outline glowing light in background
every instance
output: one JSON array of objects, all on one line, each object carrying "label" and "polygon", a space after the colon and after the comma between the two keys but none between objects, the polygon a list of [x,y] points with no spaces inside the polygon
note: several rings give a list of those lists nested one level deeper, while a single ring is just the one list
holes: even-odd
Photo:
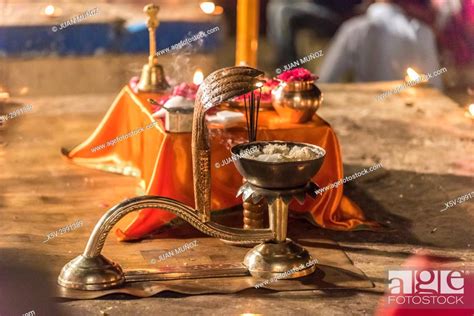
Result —
[{"label": "glowing light in background", "polygon": [[54,16],[56,12],[56,8],[52,5],[49,5],[45,7],[44,12],[45,15],[50,17]]},{"label": "glowing light in background", "polygon": [[194,74],[193,77],[193,83],[197,85],[199,85],[203,82],[204,78],[204,76],[203,72],[199,69],[197,69]]},{"label": "glowing light in background", "polygon": [[29,88],[25,86],[23,87],[19,90],[19,94],[21,95],[25,95],[29,92]]},{"label": "glowing light in background", "polygon": [[467,111],[465,112],[465,116],[470,118],[473,119],[474,119],[474,103],[472,104],[471,104],[467,107]]},{"label": "glowing light in background", "polygon": [[420,80],[421,78],[419,74],[413,69],[410,67],[408,68],[407,68],[406,72],[409,79],[408,81],[413,80]]},{"label": "glowing light in background", "polygon": [[216,7],[214,3],[215,2],[209,1],[205,1],[200,3],[200,7],[203,12],[207,14],[211,14],[215,11]]}]

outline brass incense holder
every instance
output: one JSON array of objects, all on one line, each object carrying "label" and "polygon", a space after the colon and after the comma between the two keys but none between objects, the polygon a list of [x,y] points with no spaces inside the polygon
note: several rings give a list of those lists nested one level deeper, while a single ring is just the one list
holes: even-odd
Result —
[{"label": "brass incense holder", "polygon": [[[235,161],[238,170],[247,180],[239,191],[245,201],[258,202],[264,198],[269,204],[270,227],[259,229],[244,229],[224,226],[211,221],[211,207],[210,148],[205,116],[206,111],[231,98],[254,90],[259,82],[261,71],[248,67],[231,67],[218,70],[208,76],[201,85],[196,96],[192,135],[193,179],[196,209],[169,198],[157,196],[141,196],[126,200],[108,210],[96,224],[83,253],[65,265],[58,278],[59,285],[66,288],[86,290],[100,290],[120,286],[127,282],[196,278],[206,278],[251,275],[258,278],[270,278],[306,264],[312,259],[306,250],[287,238],[288,205],[293,198],[302,203],[307,194],[315,196],[316,187],[310,179],[318,172],[324,158],[325,151],[317,146],[297,143],[287,143],[312,147],[321,153],[320,157],[308,161],[273,163],[254,161],[244,158]],[[115,224],[127,214],[144,208],[154,208],[169,211],[181,218],[203,233],[227,241],[238,244],[259,244],[248,252],[242,264],[228,265],[211,265],[196,267],[185,267],[163,271],[155,270],[140,270],[124,273],[119,264],[107,259],[101,254],[106,239]],[[303,276],[314,272],[316,266],[312,265],[285,277],[292,278]],[[262,146],[265,142],[254,142],[235,146],[232,150],[235,153],[249,146]],[[282,178],[289,175],[298,180],[285,182],[292,186],[285,186]]]}]

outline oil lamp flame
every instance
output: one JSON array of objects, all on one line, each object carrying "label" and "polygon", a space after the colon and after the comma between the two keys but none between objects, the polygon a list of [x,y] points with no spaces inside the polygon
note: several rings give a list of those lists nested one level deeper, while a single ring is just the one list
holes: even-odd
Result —
[{"label": "oil lamp flame", "polygon": [[44,14],[47,16],[51,17],[54,16],[55,12],[56,12],[56,8],[52,5],[47,5],[44,10]]},{"label": "oil lamp flame", "polygon": [[203,12],[207,14],[212,14],[215,10],[216,6],[215,6],[214,2],[210,1],[205,1],[200,3],[200,7]]},{"label": "oil lamp flame", "polygon": [[467,107],[467,111],[465,112],[465,116],[467,117],[471,117],[469,118],[474,119],[474,103],[472,104],[471,104]]},{"label": "oil lamp flame", "polygon": [[197,70],[196,70],[193,76],[193,82],[195,85],[199,85],[203,82],[204,76],[203,72],[199,69]]},{"label": "oil lamp flame", "polygon": [[420,75],[413,69],[410,67],[408,67],[406,71],[407,75],[409,79],[409,80],[416,81],[421,79]]}]

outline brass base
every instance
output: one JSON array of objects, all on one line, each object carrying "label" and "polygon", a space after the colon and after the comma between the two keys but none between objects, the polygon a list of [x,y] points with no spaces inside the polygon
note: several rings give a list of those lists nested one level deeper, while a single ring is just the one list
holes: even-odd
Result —
[{"label": "brass base", "polygon": [[[313,259],[306,249],[297,244],[290,239],[287,239],[283,242],[278,243],[274,242],[266,242],[258,245],[248,252],[244,260],[244,264],[248,269],[252,276],[260,278],[269,279],[276,277],[283,279],[292,279],[308,275],[312,273],[316,270],[316,266],[312,264]],[[284,276],[280,275],[285,272]]]},{"label": "brass base", "polygon": [[84,290],[99,290],[106,289],[120,285],[125,282],[125,276],[120,266],[101,255],[96,257],[88,258],[81,255],[72,260],[64,266],[58,278],[58,283],[62,286],[68,288]]},{"label": "brass base", "polygon": [[140,79],[137,87],[139,92],[163,92],[169,89],[170,87],[166,80],[162,66],[157,64],[150,67],[147,63],[143,67]]}]

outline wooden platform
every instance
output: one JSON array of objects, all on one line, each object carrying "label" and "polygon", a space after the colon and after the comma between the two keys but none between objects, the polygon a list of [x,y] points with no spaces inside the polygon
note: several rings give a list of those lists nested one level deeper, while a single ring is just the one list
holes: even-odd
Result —
[{"label": "wooden platform", "polygon": [[[346,193],[361,206],[368,216],[392,228],[391,232],[338,232],[323,230],[302,222],[303,227],[316,237],[336,239],[358,268],[365,272],[376,285],[376,289],[364,290],[273,292],[262,290],[252,290],[230,295],[206,295],[188,296],[166,293],[157,297],[135,300],[125,296],[89,301],[55,301],[55,315],[153,315],[236,315],[244,313],[271,315],[315,315],[347,315],[348,309],[355,315],[372,315],[382,294],[388,268],[401,265],[414,252],[422,248],[454,266],[472,265],[474,261],[473,243],[474,205],[472,199],[440,213],[447,201],[473,191],[474,132],[472,122],[464,116],[461,108],[439,92],[429,89],[417,89],[415,96],[402,93],[392,96],[381,102],[375,100],[376,96],[396,85],[397,84],[321,85],[325,100],[319,114],[332,124],[340,138],[347,176],[380,162],[384,168],[349,183],[345,188]],[[21,314],[34,310],[40,315],[48,293],[46,285],[56,279],[58,266],[82,251],[88,235],[103,212],[125,198],[136,195],[137,180],[72,165],[61,157],[60,148],[77,144],[90,134],[112,102],[114,95],[96,95],[89,95],[39,98],[18,100],[32,105],[33,111],[12,119],[0,131],[0,277],[9,276],[0,283],[0,290],[9,284],[16,284],[16,288],[9,288],[9,301],[15,309],[7,310],[0,300],[0,315]],[[127,254],[136,252],[140,245],[135,243],[121,244],[109,237],[105,249],[105,255],[127,260]],[[76,221],[83,220],[83,226],[46,242],[46,235]],[[199,235],[189,237],[178,230],[165,235],[170,246],[181,245]],[[20,107],[2,104],[0,113],[8,113]],[[148,245],[157,241],[148,240],[141,243]],[[32,271],[28,265],[34,265],[37,269]]]}]

